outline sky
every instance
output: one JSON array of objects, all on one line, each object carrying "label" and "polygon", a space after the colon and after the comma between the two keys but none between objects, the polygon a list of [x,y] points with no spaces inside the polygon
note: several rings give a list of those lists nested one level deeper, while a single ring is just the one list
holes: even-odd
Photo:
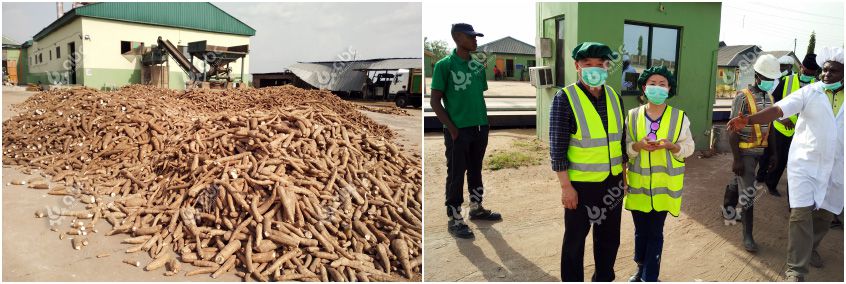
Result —
[{"label": "sky", "polygon": [[[765,51],[784,50],[794,50],[794,37],[796,40],[796,53],[800,60],[804,57],[811,31],[816,31],[816,46],[843,46],[844,42],[843,18],[844,10],[843,2],[830,2],[802,0],[789,2],[779,1],[725,1],[722,6],[720,34],[720,39],[730,45],[757,44]],[[459,2],[455,1],[437,2],[424,2],[425,23],[423,29],[424,35],[429,41],[444,40],[453,46],[449,31],[452,23],[465,22],[472,24],[477,31],[484,33],[485,37],[478,39],[479,45],[507,36],[535,45],[536,32],[534,4],[521,1],[513,1],[499,2],[495,5],[475,2]]]},{"label": "sky", "polygon": [[[348,50],[355,50],[359,59],[394,57],[421,57],[422,49],[421,24],[422,20],[421,3],[229,3],[213,3],[256,30],[256,35],[251,38],[250,57],[250,73],[278,72],[298,61],[326,61],[335,60]],[[3,2],[3,35],[21,43],[29,39],[56,19],[56,2],[30,3],[11,3]],[[71,2],[64,2],[65,10],[70,10]]]}]

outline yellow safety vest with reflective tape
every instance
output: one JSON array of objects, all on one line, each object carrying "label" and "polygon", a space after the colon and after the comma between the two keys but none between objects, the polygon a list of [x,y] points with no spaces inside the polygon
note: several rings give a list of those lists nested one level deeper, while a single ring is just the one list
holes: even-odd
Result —
[{"label": "yellow safety vest with reflective tape", "polygon": [[[751,136],[748,141],[743,141],[739,142],[739,148],[743,149],[760,148],[766,148],[768,144],[766,137],[762,133],[760,124],[753,124]],[[749,109],[749,116],[750,116],[758,112],[757,105],[753,94],[747,89],[742,89],[747,102]],[[771,105],[772,103],[772,98],[773,97],[769,96]]]},{"label": "yellow safety vest with reflective tape", "polygon": [[606,179],[610,173],[616,175],[622,173],[622,151],[623,129],[622,112],[618,95],[610,86],[604,86],[605,94],[608,130],[606,131],[599,114],[587,96],[574,83],[562,89],[569,101],[571,109],[576,119],[577,130],[575,134],[571,134],[567,157],[569,162],[568,173],[569,177],[572,181],[587,182],[600,182]]},{"label": "yellow safety vest with reflective tape", "polygon": [[[624,200],[624,207],[628,210],[635,210],[645,212],[655,211],[659,212],[666,211],[674,216],[678,217],[681,205],[684,175],[685,163],[674,158],[669,150],[659,149],[651,152],[642,149],[636,158],[630,159],[627,172],[628,192]],[[664,139],[677,143],[681,132],[684,112],[667,105],[661,120],[659,128],[656,133],[657,140]],[[626,121],[629,134],[636,141],[640,141],[649,134],[649,129],[645,128],[646,122],[645,106],[630,110]]]},{"label": "yellow safety vest with reflective tape", "polygon": [[[785,81],[786,85],[783,89],[782,99],[786,98],[790,94],[796,91],[801,88],[798,74],[794,74],[787,77]],[[791,137],[795,134],[795,129],[787,129],[782,123],[777,120],[773,121],[773,127],[782,134],[787,137]],[[796,114],[789,117],[789,118],[793,123],[795,128],[796,121],[798,120],[798,114]],[[809,84],[815,81],[813,78]]]}]

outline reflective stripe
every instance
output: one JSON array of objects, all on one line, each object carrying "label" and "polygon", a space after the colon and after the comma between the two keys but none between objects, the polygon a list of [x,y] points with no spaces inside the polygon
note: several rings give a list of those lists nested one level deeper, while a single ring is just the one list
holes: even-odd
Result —
[{"label": "reflective stripe", "polygon": [[644,194],[653,197],[660,194],[665,194],[675,199],[681,198],[683,190],[673,191],[665,187],[659,187],[651,189],[651,195],[649,189],[643,188],[637,188],[629,187],[628,192],[630,194]]},{"label": "reflective stripe", "polygon": [[629,123],[630,131],[632,138],[636,143],[637,141],[637,133],[638,126],[637,119],[639,115],[640,107],[636,107],[638,108],[634,108],[627,119],[631,122],[633,119],[634,123]]},{"label": "reflective stripe", "polygon": [[784,89],[782,99],[784,99],[784,95],[785,96],[793,92],[793,88],[792,88],[794,81],[796,75],[791,75],[788,79],[787,89]]},{"label": "reflective stripe", "polygon": [[581,148],[585,148],[605,146],[609,140],[612,141],[623,141],[623,134],[619,133],[612,133],[608,135],[608,140],[606,138],[593,138],[595,139],[588,138],[584,138],[580,139],[572,138],[570,144]]},{"label": "reflective stripe", "polygon": [[569,168],[573,170],[583,171],[590,172],[608,172],[611,167],[622,164],[622,157],[615,157],[610,159],[610,163],[580,163],[570,162]]},{"label": "reflective stripe", "polygon": [[578,128],[582,132],[581,135],[583,139],[590,139],[591,136],[584,111],[574,84],[572,84],[566,88],[568,95],[571,99],[573,103],[571,105],[575,113],[575,115],[579,123]]},{"label": "reflective stripe", "polygon": [[[619,105],[618,97],[616,95],[613,90],[611,90],[609,86],[605,86],[605,94],[609,99],[611,101],[612,109],[616,118],[617,123],[616,124],[617,130],[614,132],[618,133],[622,133],[622,123],[623,123],[621,115],[622,111]],[[609,133],[611,132],[609,128]]]},{"label": "reflective stripe", "polygon": [[665,173],[670,176],[676,176],[683,175],[685,168],[684,166],[676,168],[669,168],[669,169],[665,166],[653,166],[649,168],[643,168],[638,165],[640,161],[640,155],[635,160],[635,166],[630,167],[629,171],[639,174],[644,176],[656,173]]}]

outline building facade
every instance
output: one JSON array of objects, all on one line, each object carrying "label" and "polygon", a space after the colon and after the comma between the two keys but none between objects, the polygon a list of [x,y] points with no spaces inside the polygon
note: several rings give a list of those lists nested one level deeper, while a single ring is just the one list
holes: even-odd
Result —
[{"label": "building facade", "polygon": [[[541,51],[537,58],[538,65],[551,67],[556,86],[537,89],[537,108],[536,125],[537,137],[548,142],[550,104],[556,92],[565,86],[577,81],[574,61],[571,57],[571,52],[579,42],[592,41],[605,43],[620,55],[616,61],[612,62],[607,83],[622,95],[625,110],[639,106],[639,95],[633,83],[643,69],[658,65],[665,65],[677,75],[677,96],[668,100],[668,104],[686,111],[691,123],[691,129],[698,149],[708,149],[712,122],[712,106],[715,100],[716,61],[719,42],[720,16],[721,3],[537,3],[537,36]],[[628,55],[636,72],[623,73],[622,55]]]},{"label": "building facade", "polygon": [[[255,32],[252,28],[210,3],[189,2],[105,2],[86,5],[72,9],[35,35],[30,45],[26,47],[26,60],[29,68],[26,83],[79,85],[100,89],[111,89],[130,84],[142,83],[142,53],[157,43],[159,37],[168,40],[184,51],[189,42],[206,40],[209,45],[224,46],[248,45]],[[169,88],[184,89],[189,77],[171,57],[167,65]],[[249,75],[249,55],[243,59],[243,72],[240,62],[231,66],[234,80],[240,80],[240,74]],[[202,71],[202,60],[195,58],[193,64]]]},{"label": "building facade", "polygon": [[533,67],[536,65],[535,52],[535,47],[529,44],[508,36],[479,46],[477,50],[487,56],[486,61],[486,76],[489,81],[496,80],[495,75],[495,68],[499,69],[502,75],[498,80],[528,81],[528,67]]}]

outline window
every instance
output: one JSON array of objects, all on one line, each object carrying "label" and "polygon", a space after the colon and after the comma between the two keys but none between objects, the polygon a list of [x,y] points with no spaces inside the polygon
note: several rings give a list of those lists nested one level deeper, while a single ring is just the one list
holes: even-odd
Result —
[{"label": "window", "polygon": [[121,41],[120,45],[121,49],[121,54],[126,55],[140,55],[141,50],[138,48],[142,46],[142,43],[138,42],[126,41]]},{"label": "window", "polygon": [[555,30],[556,28],[555,51],[555,56],[556,60],[555,69],[555,81],[556,85],[561,86],[566,86],[565,78],[564,74],[566,65],[565,64],[564,39],[564,31],[565,25],[564,18],[560,18],[556,19]]},{"label": "window", "polygon": [[536,65],[536,61],[534,60],[528,60],[527,63],[527,68],[530,67],[535,67]]},{"label": "window", "polygon": [[622,95],[639,95],[636,84],[637,78],[644,70],[653,66],[665,66],[677,76],[677,72],[680,28],[658,26],[646,24],[625,22],[624,27],[624,37],[623,41],[624,49],[624,55],[628,57],[630,61],[630,66],[623,66],[622,75]]},{"label": "window", "polygon": [[49,50],[48,53],[48,60],[52,60],[52,50]]},{"label": "window", "polygon": [[58,45],[56,48],[56,57],[58,60],[61,56],[60,53],[60,48]]}]

